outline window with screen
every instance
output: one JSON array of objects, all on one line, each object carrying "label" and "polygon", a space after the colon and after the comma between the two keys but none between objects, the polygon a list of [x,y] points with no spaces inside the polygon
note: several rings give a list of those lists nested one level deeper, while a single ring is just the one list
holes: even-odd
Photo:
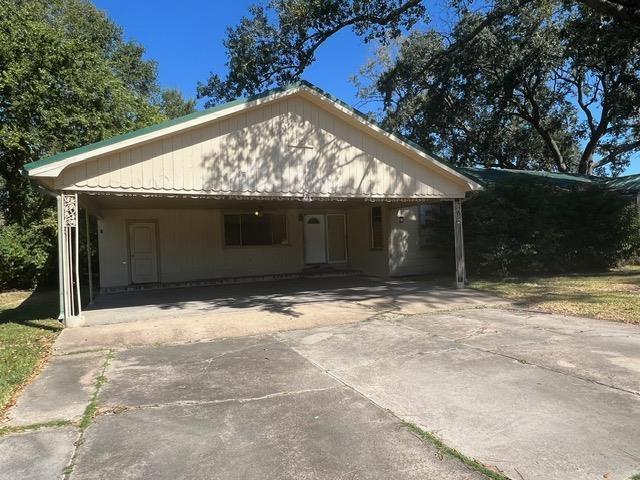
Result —
[{"label": "window with screen", "polygon": [[382,207],[377,206],[375,207],[371,207],[370,217],[371,227],[371,249],[383,249],[383,236],[382,213]]},{"label": "window with screen", "polygon": [[276,245],[284,245],[288,244],[287,234],[286,217],[284,214],[263,214],[259,215],[251,214],[224,214],[224,237],[226,246],[253,246]]}]

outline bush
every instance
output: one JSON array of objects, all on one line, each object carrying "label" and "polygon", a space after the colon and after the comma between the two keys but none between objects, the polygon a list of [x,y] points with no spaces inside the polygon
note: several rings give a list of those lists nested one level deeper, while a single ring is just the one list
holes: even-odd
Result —
[{"label": "bush", "polygon": [[469,273],[483,275],[501,275],[555,273],[605,270],[638,253],[640,246],[640,223],[637,208],[630,198],[595,184],[566,189],[559,188],[543,179],[516,178],[488,187],[472,196],[463,206],[466,263]]},{"label": "bush", "polygon": [[0,290],[19,288],[34,288],[49,276],[55,270],[56,252],[56,233],[57,229],[55,213],[49,210],[40,223],[35,223],[25,226],[15,223],[0,226]]}]

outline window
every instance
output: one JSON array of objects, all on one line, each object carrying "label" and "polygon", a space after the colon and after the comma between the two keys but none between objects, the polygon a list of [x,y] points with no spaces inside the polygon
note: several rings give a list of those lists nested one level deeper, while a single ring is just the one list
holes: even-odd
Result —
[{"label": "window", "polygon": [[383,249],[383,236],[382,213],[382,207],[378,206],[376,207],[371,207],[370,219],[371,223],[371,249]]},{"label": "window", "polygon": [[249,214],[224,214],[224,233],[225,245],[230,246],[249,246],[272,245],[284,245],[288,244],[287,235],[286,216],[283,214],[263,214],[259,215]]}]

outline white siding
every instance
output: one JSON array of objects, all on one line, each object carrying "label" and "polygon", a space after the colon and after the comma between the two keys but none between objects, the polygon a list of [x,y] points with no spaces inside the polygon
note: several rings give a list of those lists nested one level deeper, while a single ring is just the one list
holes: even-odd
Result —
[{"label": "white siding", "polygon": [[[389,229],[389,276],[413,275],[435,273],[446,271],[446,266],[434,250],[421,246],[420,231],[419,207],[389,209],[388,221]],[[404,218],[400,224],[400,216]]]},{"label": "white siding", "polygon": [[314,196],[383,197],[462,197],[466,189],[460,181],[434,167],[423,164],[417,154],[411,154],[375,138],[370,132],[354,126],[343,119],[306,99],[294,96],[250,110],[123,151],[67,167],[54,182],[57,189],[133,193],[212,195],[300,196],[304,193]]},{"label": "white siding", "polygon": [[[129,284],[127,222],[137,220],[156,221],[158,226],[159,280],[163,283],[203,280],[219,278],[301,272],[304,266],[303,226],[298,217],[306,211],[299,209],[273,210],[286,213],[289,246],[224,247],[222,215],[228,210],[210,209],[107,209],[102,211],[103,217],[98,223],[100,270],[100,287],[121,287]],[[387,250],[370,250],[369,219],[368,207],[347,209],[348,264],[333,265],[337,268],[346,267],[374,275],[388,275]],[[339,213],[340,209],[330,209],[326,213]]]},{"label": "white siding", "polygon": [[103,219],[99,223],[100,287],[127,286],[129,282],[127,232],[127,221],[142,220],[155,220],[158,225],[158,238],[160,282],[164,283],[230,277],[297,272],[303,267],[301,228],[295,211],[286,211],[289,231],[289,246],[224,247],[222,210],[151,209],[147,210],[105,210]]},{"label": "white siding", "polygon": [[[384,276],[388,275],[388,259],[387,238],[384,238],[385,243],[382,249],[375,250],[371,248],[370,206],[363,206],[349,209],[347,215],[347,231],[348,245],[349,265],[354,269],[359,270],[371,275]],[[383,213],[383,231],[388,231],[388,226],[384,224],[385,220],[385,216]],[[383,212],[387,209],[383,205]]]}]

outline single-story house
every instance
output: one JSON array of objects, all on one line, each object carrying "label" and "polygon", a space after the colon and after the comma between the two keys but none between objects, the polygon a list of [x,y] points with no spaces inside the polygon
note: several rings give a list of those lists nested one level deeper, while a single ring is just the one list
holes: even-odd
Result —
[{"label": "single-story house", "polygon": [[28,175],[58,199],[61,317],[68,324],[81,323],[79,235],[80,208],[97,217],[100,289],[107,290],[212,281],[219,279],[302,274],[315,269],[352,270],[372,275],[389,276],[428,273],[438,261],[428,249],[422,248],[418,233],[420,220],[419,205],[443,202],[453,204],[457,286],[465,284],[461,202],[467,193],[480,187],[480,182],[404,139],[383,130],[364,115],[308,83],[302,82],[242,100],[238,100],[26,164]]}]

